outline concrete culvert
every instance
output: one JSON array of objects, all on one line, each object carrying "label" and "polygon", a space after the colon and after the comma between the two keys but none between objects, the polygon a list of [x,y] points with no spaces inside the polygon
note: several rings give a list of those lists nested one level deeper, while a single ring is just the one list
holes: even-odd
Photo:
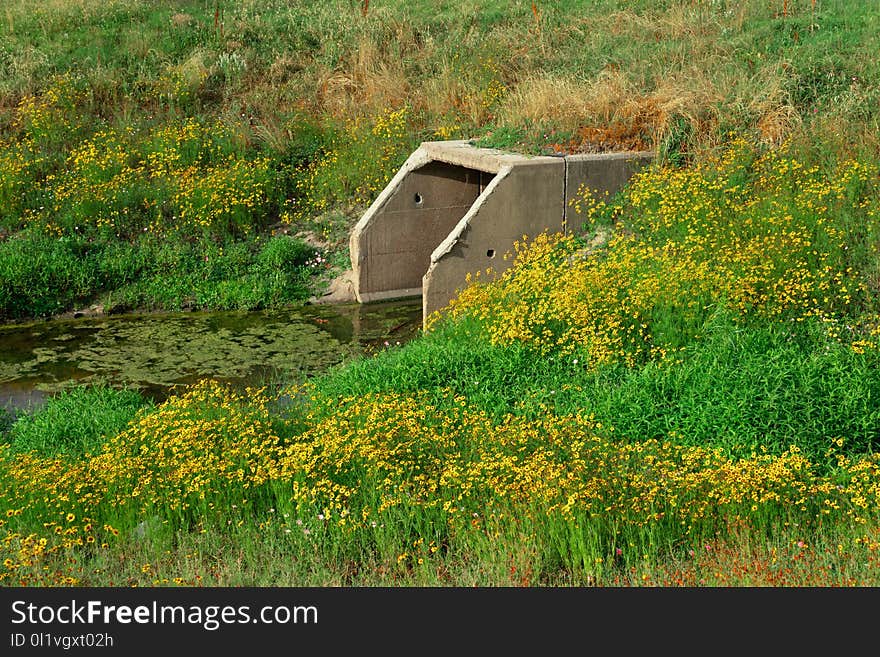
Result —
[{"label": "concrete culvert", "polygon": [[582,184],[606,194],[616,193],[634,172],[652,160],[653,153],[645,151],[556,157],[528,156],[472,146],[466,141],[422,142],[354,227],[349,241],[356,299],[362,303],[398,298],[422,296],[424,317],[445,307],[466,283],[466,275],[486,268],[486,258],[493,259],[493,269],[498,274],[512,263],[494,256],[509,251],[523,235],[533,236],[543,231],[565,231],[569,203]]}]

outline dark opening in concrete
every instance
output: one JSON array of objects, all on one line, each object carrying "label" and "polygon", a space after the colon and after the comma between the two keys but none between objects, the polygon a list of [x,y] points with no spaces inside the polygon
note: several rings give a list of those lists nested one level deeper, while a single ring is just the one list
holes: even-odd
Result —
[{"label": "dark opening in concrete", "polygon": [[359,299],[369,301],[422,295],[422,279],[431,263],[431,254],[470,209],[487,184],[494,178],[494,174],[439,161],[433,161],[413,170],[385,197],[381,210],[361,233],[361,253],[369,253],[369,260],[360,261]]}]

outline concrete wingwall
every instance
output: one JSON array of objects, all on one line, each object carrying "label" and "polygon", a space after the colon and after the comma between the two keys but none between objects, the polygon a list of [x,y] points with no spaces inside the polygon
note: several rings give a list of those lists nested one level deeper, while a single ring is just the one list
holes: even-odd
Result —
[{"label": "concrete wingwall", "polygon": [[494,272],[503,272],[512,262],[502,257],[525,235],[533,236],[543,231],[558,232],[564,230],[564,163],[560,157],[553,162],[504,167],[468,212],[432,253],[430,264],[423,278],[423,318],[448,305],[466,283],[467,274],[492,268]]},{"label": "concrete wingwall", "polygon": [[595,195],[614,195],[638,169],[653,160],[650,151],[549,157],[531,157],[489,149],[475,148],[465,141],[424,142],[405,163],[355,226],[349,239],[355,294],[360,303],[387,299],[422,296],[424,319],[447,306],[465,284],[467,275],[491,268],[497,276],[513,263],[503,258],[524,235],[532,237],[544,231],[559,232],[578,228],[568,224],[570,203],[585,186]]}]

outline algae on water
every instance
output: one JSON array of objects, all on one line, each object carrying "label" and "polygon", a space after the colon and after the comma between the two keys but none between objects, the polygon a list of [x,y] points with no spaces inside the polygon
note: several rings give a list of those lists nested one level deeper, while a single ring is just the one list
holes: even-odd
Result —
[{"label": "algae on water", "polygon": [[405,341],[417,333],[420,325],[420,305],[409,302],[364,306],[327,306],[258,312],[190,313],[159,315],[139,315],[59,321],[0,327],[0,405],[13,388],[20,393],[23,386],[50,393],[74,384],[99,382],[139,388],[160,397],[174,386],[207,377],[254,384],[275,380],[299,380],[369,350],[370,345],[386,340]]}]

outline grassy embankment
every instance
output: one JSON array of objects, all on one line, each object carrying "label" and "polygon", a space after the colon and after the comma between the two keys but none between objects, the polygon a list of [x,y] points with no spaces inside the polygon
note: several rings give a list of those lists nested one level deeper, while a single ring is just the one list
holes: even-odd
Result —
[{"label": "grassy embankment", "polygon": [[[877,284],[878,194],[875,35],[880,10],[840,3],[757,3],[709,5],[605,2],[579,11],[484,3],[480,11],[457,3],[439,11],[372,5],[367,17],[348,4],[296,13],[266,2],[226,9],[220,40],[240,28],[239,51],[249,63],[266,44],[300,37],[307,46],[282,65],[284,49],[274,51],[271,66],[290,66],[274,87],[244,75],[235,100],[274,98],[268,113],[299,97],[323,136],[332,119],[370,112],[340,129],[379,138],[390,121],[408,135],[457,136],[482,131],[488,142],[539,149],[551,143],[585,149],[606,141],[658,148],[664,166],[645,173],[617,200],[582,198],[580,234],[564,239],[534,236],[517,250],[517,266],[492,284],[474,283],[422,340],[332,372],[297,389],[236,391],[206,382],[156,408],[103,390],[59,398],[42,413],[13,423],[2,454],[3,582],[37,584],[658,584],[877,585],[880,472],[875,454],[880,428]],[[345,204],[370,197],[342,163],[357,149],[346,139],[299,162],[291,217],[334,231],[344,224]],[[254,133],[253,149],[266,149],[269,123],[241,106]],[[62,223],[31,212],[24,239]],[[90,394],[102,399],[104,426],[73,410],[91,405]],[[596,231],[611,231],[609,243],[595,251],[586,247]],[[276,145],[299,143],[292,128]],[[257,162],[252,152],[227,166]],[[302,91],[319,78],[319,94]],[[334,26],[334,38],[315,39]]]},{"label": "grassy embankment", "polygon": [[311,234],[335,268],[346,263],[346,231],[420,139],[481,137],[485,143],[534,151],[553,149],[654,148],[671,162],[685,163],[729,140],[731,132],[772,144],[803,128],[825,154],[877,147],[877,11],[868,3],[794,1],[718,3],[590,2],[534,3],[373,3],[364,16],[361,3],[175,2],[60,0],[51,3],[11,0],[0,13],[0,320],[49,315],[100,302],[108,309],[251,308],[296,302],[320,287],[327,271],[303,245],[276,233]]}]

